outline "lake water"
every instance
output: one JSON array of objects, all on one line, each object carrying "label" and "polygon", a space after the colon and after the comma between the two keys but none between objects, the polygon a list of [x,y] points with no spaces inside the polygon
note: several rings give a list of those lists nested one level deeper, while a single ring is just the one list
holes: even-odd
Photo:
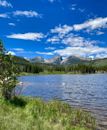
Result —
[{"label": "lake water", "polygon": [[107,121],[107,74],[92,74],[88,75],[44,75],[26,76],[22,76],[18,78],[23,84],[18,86],[17,87],[16,91],[22,95],[36,97],[40,97],[44,99],[45,100],[57,99],[62,100],[69,103],[71,105],[77,107],[77,106],[88,110],[94,113],[97,118],[103,121]]}]

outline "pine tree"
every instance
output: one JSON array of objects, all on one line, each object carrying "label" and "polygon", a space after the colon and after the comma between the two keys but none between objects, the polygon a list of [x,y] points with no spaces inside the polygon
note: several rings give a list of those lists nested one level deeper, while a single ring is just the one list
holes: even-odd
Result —
[{"label": "pine tree", "polygon": [[13,91],[15,87],[17,82],[16,75],[16,68],[12,61],[12,57],[13,56],[4,54],[6,53],[3,45],[3,43],[0,39],[0,96],[1,96],[6,99],[8,100],[12,98]]}]

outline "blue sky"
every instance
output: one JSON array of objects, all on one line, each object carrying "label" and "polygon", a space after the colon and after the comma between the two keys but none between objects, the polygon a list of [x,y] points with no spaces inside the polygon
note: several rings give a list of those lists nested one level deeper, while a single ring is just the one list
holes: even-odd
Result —
[{"label": "blue sky", "polygon": [[107,57],[107,11],[106,7],[107,3],[107,0],[21,0],[0,0],[0,38],[3,40],[5,47],[8,51],[8,52],[14,55],[21,56],[28,58],[32,58],[37,56],[41,56],[45,58],[50,58],[59,55],[66,57],[73,55],[76,56],[94,58],[103,58]]}]

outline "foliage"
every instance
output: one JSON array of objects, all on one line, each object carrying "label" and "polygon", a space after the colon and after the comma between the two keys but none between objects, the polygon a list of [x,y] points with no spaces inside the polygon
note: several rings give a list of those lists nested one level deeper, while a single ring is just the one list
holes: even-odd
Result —
[{"label": "foliage", "polygon": [[11,55],[7,55],[5,54],[5,50],[3,46],[3,44],[0,40],[0,92],[1,96],[2,96],[6,99],[11,99],[12,97],[12,93],[14,88],[15,88],[17,80],[16,79],[16,68],[12,61],[12,57]]},{"label": "foliage", "polygon": [[26,98],[25,97],[23,98],[15,99],[11,101],[4,101],[2,98],[0,101],[0,130],[42,130],[95,130],[96,125],[95,120],[90,114],[82,110],[78,109],[71,108],[69,105],[59,101],[55,101],[45,102],[40,99]]},{"label": "foliage", "polygon": [[102,67],[98,67],[91,65],[78,64],[72,65],[66,65],[68,66],[64,65],[57,65],[41,64],[33,64],[29,63],[29,64],[18,65],[19,70],[22,74],[22,72],[31,73],[35,73],[33,74],[38,73],[51,74],[52,72],[52,74],[56,73],[54,74],[59,73],[57,74],[66,73],[81,73],[83,74],[88,73],[88,74],[100,72],[107,72],[107,66]]}]

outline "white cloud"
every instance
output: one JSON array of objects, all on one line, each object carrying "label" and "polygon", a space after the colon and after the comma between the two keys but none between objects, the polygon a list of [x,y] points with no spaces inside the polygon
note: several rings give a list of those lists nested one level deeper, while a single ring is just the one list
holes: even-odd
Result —
[{"label": "white cloud", "polygon": [[107,27],[107,17],[104,18],[98,18],[89,20],[81,24],[77,24],[70,26],[69,25],[57,26],[53,29],[50,30],[51,34],[53,34],[51,38],[47,38],[49,39],[46,41],[53,43],[61,43],[71,47],[88,47],[95,46],[102,43],[103,42],[95,40],[91,40],[88,38],[82,37],[78,35],[75,34],[80,30],[82,30],[84,33],[84,28],[85,30],[85,32],[89,33],[91,30],[91,33],[89,34],[95,35],[93,34],[100,35],[104,34],[104,32],[100,29],[105,28]]},{"label": "white cloud", "polygon": [[56,43],[60,41],[60,38],[57,36],[53,36],[52,38],[48,38],[47,41],[47,42]]},{"label": "white cloud", "polygon": [[0,18],[9,18],[8,14],[4,13],[2,14],[0,14]]},{"label": "white cloud", "polygon": [[107,53],[100,53],[102,54],[97,54],[96,56],[96,60],[97,59],[107,58]]},{"label": "white cloud", "polygon": [[15,23],[8,23],[8,25],[12,26],[16,26]]},{"label": "white cloud", "polygon": [[82,31],[86,33],[86,32],[92,35],[97,34],[95,35],[100,35],[104,34],[104,31],[100,29],[104,29],[107,28],[107,17],[104,18],[100,17],[99,18],[91,19],[90,19],[86,21],[81,24],[67,25],[66,24],[62,26],[61,25],[57,26],[53,29],[50,30],[52,37],[48,38],[48,42],[54,43],[59,42],[57,43],[65,44],[67,47],[64,49],[60,49],[53,52],[63,56],[63,57],[68,56],[74,55],[77,56],[85,57],[89,57],[102,58],[107,57],[107,48],[101,47],[101,44],[105,42],[94,40],[92,40],[88,38],[84,37],[81,36],[81,34],[79,35],[76,34],[80,32],[78,31]]},{"label": "white cloud", "polygon": [[51,3],[58,2],[61,2],[61,0],[47,0]]},{"label": "white cloud", "polygon": [[9,52],[14,52],[14,53],[19,55],[20,54],[26,54],[24,55],[28,54],[31,55],[29,54],[34,54],[34,51],[24,50],[26,49],[20,48],[11,48],[10,47]]},{"label": "white cloud", "polygon": [[7,38],[17,39],[28,40],[37,41],[41,41],[39,40],[45,37],[45,35],[41,33],[28,33],[20,34],[21,33],[17,34],[8,35]]},{"label": "white cloud", "polygon": [[[78,31],[86,32],[90,34],[91,35],[95,35],[93,34],[100,35],[104,34],[104,33],[103,29],[107,28],[107,17],[103,18],[104,17],[98,17],[100,18],[90,19],[80,24],[76,24],[69,26],[71,25],[66,25],[66,24],[62,26],[61,25],[57,26],[53,29],[50,30],[52,37],[48,38],[48,42],[54,43],[59,42],[57,43],[65,44],[67,47],[64,49],[62,49],[56,50],[52,53],[60,55],[64,57],[71,56],[71,55],[85,57],[103,58],[107,57],[107,48],[101,47],[101,44],[105,42],[103,42],[89,39],[90,38],[83,37],[80,35],[78,35],[76,34],[80,32]],[[75,8],[75,5],[74,6]]]},{"label": "white cloud", "polygon": [[74,11],[78,11],[82,13],[85,12],[85,9],[79,8],[77,4],[72,4],[70,8],[70,10]]},{"label": "white cloud", "polygon": [[89,47],[95,45],[99,43],[99,41],[91,40],[85,38],[80,36],[75,35],[71,33],[72,34],[68,34],[65,38],[63,38],[61,42],[67,45],[75,47]]},{"label": "white cloud", "polygon": [[103,58],[104,56],[107,57],[107,48],[104,48],[96,46],[91,46],[93,47],[68,47],[64,49],[56,50],[53,52],[56,53],[64,57],[73,56],[71,55],[75,56],[79,56],[87,58],[86,57],[94,56],[96,58],[100,58],[98,57],[102,58],[101,57]]},{"label": "white cloud", "polygon": [[10,55],[16,55],[16,53],[12,51],[9,51],[5,54]]},{"label": "white cloud", "polygon": [[11,3],[10,3],[5,0],[0,0],[0,6],[5,7],[11,7],[12,8],[13,7]]},{"label": "white cloud", "polygon": [[57,48],[53,47],[46,47],[45,50],[55,50]]},{"label": "white cloud", "polygon": [[54,53],[52,52],[41,52],[37,51],[34,53],[42,55],[54,55]]},{"label": "white cloud", "polygon": [[61,0],[47,0],[51,3],[58,2],[61,2]]},{"label": "white cloud", "polygon": [[73,11],[77,9],[76,8],[77,4],[72,4],[70,9]]},{"label": "white cloud", "polygon": [[47,0],[52,3],[56,0]]},{"label": "white cloud", "polygon": [[75,24],[73,27],[75,32],[76,31],[77,31],[85,29],[91,31],[96,29],[107,28],[107,17],[104,18],[100,17],[99,18],[91,19],[81,24]]},{"label": "white cloud", "polygon": [[76,35],[72,34],[74,33],[68,33],[70,34],[65,34],[67,35],[63,36],[63,38],[60,38],[60,35],[57,35],[47,39],[47,42],[51,42],[52,44],[56,44],[56,43],[60,44],[64,44],[69,46],[78,47],[83,47],[87,46],[85,47],[92,46],[96,45],[100,43],[101,43],[101,42],[94,40],[87,39],[83,37]]},{"label": "white cloud", "polygon": [[17,51],[21,51],[21,52],[25,50],[22,48],[14,48],[11,50]]},{"label": "white cloud", "polygon": [[60,35],[62,37],[66,34],[73,30],[73,27],[72,26],[64,25],[63,26],[59,25],[60,26],[53,28],[55,29],[51,29],[51,33],[56,33]]},{"label": "white cloud", "polygon": [[78,11],[82,12],[81,13],[85,12],[85,9],[78,8]]},{"label": "white cloud", "polygon": [[74,11],[75,10],[77,9],[74,7],[69,8]]},{"label": "white cloud", "polygon": [[[0,14],[0,18],[10,18],[10,16],[15,16],[13,17],[18,16],[24,16],[28,18],[36,17],[37,18],[42,18],[42,15],[35,11],[29,10],[31,11],[17,11],[19,10],[15,11],[11,13],[12,12],[6,13],[2,13]],[[13,23],[9,23],[10,26],[15,26],[15,24]],[[18,18],[18,20],[19,20],[19,19]]]},{"label": "white cloud", "polygon": [[29,18],[33,17],[37,17],[41,18],[41,14],[38,13],[38,12],[30,10],[31,11],[22,11],[18,10],[12,13],[14,14],[12,15],[17,16],[25,16]]},{"label": "white cloud", "polygon": [[79,31],[83,30],[81,31],[85,30],[85,32],[92,34],[89,32],[94,31],[96,31],[96,34],[99,35],[103,34],[104,32],[102,34],[101,29],[107,28],[107,17],[101,18],[103,17],[97,17],[99,18],[91,19],[90,19],[80,24],[76,24],[69,26],[71,25],[66,25],[66,24],[62,26],[61,25],[57,26],[53,29],[50,30],[52,34],[56,34],[54,33],[59,34],[57,35],[61,38],[67,34],[71,32],[75,32]]},{"label": "white cloud", "polygon": [[98,34],[96,35],[103,35],[105,33],[103,32],[99,31],[95,32]]}]

